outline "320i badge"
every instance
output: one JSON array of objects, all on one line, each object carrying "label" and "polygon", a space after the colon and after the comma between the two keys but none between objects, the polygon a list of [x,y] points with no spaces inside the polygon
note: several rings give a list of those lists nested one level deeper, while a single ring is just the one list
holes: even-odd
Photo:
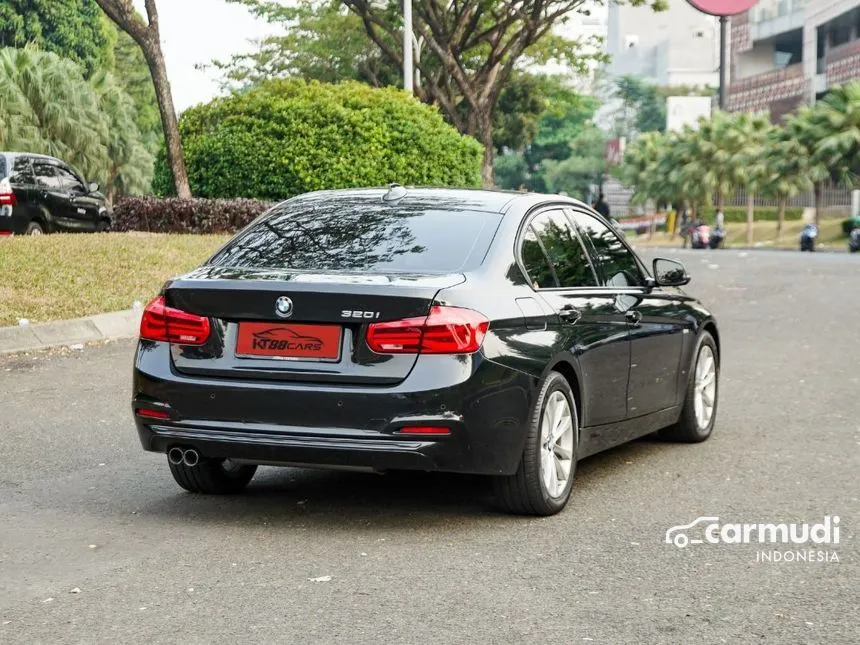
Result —
[{"label": "320i badge", "polygon": [[378,471],[407,469],[492,475],[500,504],[514,513],[548,515],[562,510],[570,496],[578,459],[654,431],[674,441],[699,442],[711,436],[717,412],[720,342],[716,322],[705,308],[679,288],[690,280],[680,263],[658,258],[649,270],[607,221],[582,203],[565,197],[503,192],[400,188],[316,192],[283,202],[255,221],[198,269],[169,281],[144,311],[134,369],[133,410],[143,448],[165,454],[177,484],[198,493],[237,493],[249,484],[259,464],[347,467]]}]

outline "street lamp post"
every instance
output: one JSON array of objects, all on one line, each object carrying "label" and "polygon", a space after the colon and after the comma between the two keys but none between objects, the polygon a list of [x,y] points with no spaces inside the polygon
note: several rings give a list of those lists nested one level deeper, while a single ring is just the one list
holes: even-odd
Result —
[{"label": "street lamp post", "polygon": [[720,80],[719,97],[719,109],[725,109],[727,102],[727,72],[728,64],[727,57],[728,35],[728,17],[749,11],[759,0],[687,0],[688,3],[698,10],[707,14],[718,17],[720,22],[720,65],[719,76]]},{"label": "street lamp post", "polygon": [[411,94],[414,92],[414,74],[413,51],[412,1],[413,0],[404,0],[403,58],[404,89]]}]

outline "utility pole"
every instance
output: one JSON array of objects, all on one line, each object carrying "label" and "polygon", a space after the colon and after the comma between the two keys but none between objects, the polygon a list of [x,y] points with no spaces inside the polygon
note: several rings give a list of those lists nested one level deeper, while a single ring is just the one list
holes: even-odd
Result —
[{"label": "utility pole", "polygon": [[413,51],[412,1],[413,0],[404,0],[404,9],[403,58],[404,89],[412,95],[414,92],[414,74]]},{"label": "utility pole", "polygon": [[727,82],[727,31],[728,17],[724,15],[719,17],[720,25],[720,55],[719,90],[719,106],[720,110],[726,110]]}]

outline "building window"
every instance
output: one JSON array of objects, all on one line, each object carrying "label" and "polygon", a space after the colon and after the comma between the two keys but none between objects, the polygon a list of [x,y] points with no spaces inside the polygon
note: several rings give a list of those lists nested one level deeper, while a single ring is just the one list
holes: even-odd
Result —
[{"label": "building window", "polygon": [[850,42],[852,29],[851,24],[845,24],[841,25],[833,26],[830,31],[830,48],[834,48]]}]

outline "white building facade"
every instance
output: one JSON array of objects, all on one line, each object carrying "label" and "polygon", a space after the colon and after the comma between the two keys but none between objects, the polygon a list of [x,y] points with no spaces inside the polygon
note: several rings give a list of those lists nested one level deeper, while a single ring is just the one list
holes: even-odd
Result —
[{"label": "white building facade", "polygon": [[732,54],[728,109],[734,111],[768,111],[774,121],[778,121],[804,103],[813,103],[835,85],[860,79],[860,0],[761,0],[751,11],[731,18]]}]

